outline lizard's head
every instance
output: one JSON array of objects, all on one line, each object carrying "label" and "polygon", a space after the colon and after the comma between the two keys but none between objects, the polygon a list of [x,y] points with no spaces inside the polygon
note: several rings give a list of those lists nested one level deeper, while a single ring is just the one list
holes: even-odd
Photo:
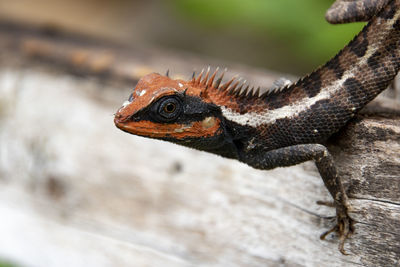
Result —
[{"label": "lizard's head", "polygon": [[[222,77],[215,79],[216,71],[210,76],[209,70],[204,76],[200,75],[191,79],[190,81],[176,80],[155,73],[149,74],[140,79],[130,97],[116,113],[114,121],[116,126],[122,130],[129,133],[141,136],[165,140],[198,149],[209,151],[225,145],[228,139],[224,119],[222,115],[221,109],[217,102],[223,102],[223,98],[228,94],[216,94],[216,91],[221,91],[220,84]],[[228,86],[234,81],[232,80],[225,84]]]}]

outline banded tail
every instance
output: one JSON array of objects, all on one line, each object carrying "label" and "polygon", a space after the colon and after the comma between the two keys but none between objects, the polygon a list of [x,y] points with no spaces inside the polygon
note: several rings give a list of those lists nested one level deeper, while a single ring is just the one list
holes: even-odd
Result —
[{"label": "banded tail", "polygon": [[[255,113],[262,114],[262,118],[256,121],[252,120],[252,127],[265,126],[265,134],[272,129],[266,125],[274,125],[281,130],[286,129],[291,129],[286,136],[292,136],[304,131],[313,137],[307,140],[300,138],[295,143],[322,141],[337,131],[358,111],[385,89],[398,73],[400,66],[400,0],[392,0],[384,8],[380,10],[356,37],[334,57],[323,66],[286,88],[273,91],[261,97],[264,104],[264,111],[256,110],[259,105],[260,98],[249,102],[256,107],[250,109],[247,115],[249,119],[255,116]],[[233,121],[239,122],[238,118],[231,115],[234,113],[227,113]]]}]

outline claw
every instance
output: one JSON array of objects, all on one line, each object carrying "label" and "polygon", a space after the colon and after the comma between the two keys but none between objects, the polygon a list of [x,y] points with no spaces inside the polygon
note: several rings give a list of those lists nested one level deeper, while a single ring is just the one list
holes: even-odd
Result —
[{"label": "claw", "polygon": [[[344,255],[350,255],[345,251],[344,246],[344,244],[347,239],[354,233],[354,221],[347,213],[347,211],[338,209],[340,210],[337,210],[337,224],[333,227],[327,231],[323,233],[320,237],[321,240],[325,240],[326,236],[333,232],[336,232],[339,236],[339,244],[338,248],[340,252]],[[322,202],[318,204],[326,204],[328,203]]]},{"label": "claw", "polygon": [[321,205],[329,207],[335,207],[335,206],[334,202],[330,201],[317,201],[316,203],[319,205]]},{"label": "claw", "polygon": [[337,226],[339,225],[335,225],[335,226],[328,230],[324,232],[324,233],[320,235],[320,239],[323,240],[327,237],[326,236],[333,232],[338,232],[339,227]]}]

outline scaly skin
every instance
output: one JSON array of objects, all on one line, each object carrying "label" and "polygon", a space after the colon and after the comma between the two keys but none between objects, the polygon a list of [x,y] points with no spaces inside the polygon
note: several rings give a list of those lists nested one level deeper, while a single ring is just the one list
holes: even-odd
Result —
[{"label": "scaly skin", "polygon": [[[324,65],[295,83],[259,95],[259,90],[243,88],[243,84],[235,78],[221,85],[223,73],[220,78],[216,80],[217,70],[212,74],[209,70],[188,81],[176,80],[155,73],[147,75],[140,80],[130,98],[118,111],[114,120],[117,127],[131,134],[164,140],[238,160],[258,169],[268,170],[277,167],[290,166],[310,160],[314,160],[321,176],[334,201],[337,217],[337,224],[320,237],[324,238],[328,232],[337,231],[340,238],[339,250],[344,253],[344,242],[354,231],[354,222],[348,214],[349,208],[348,199],[330,153],[323,144],[330,136],[341,128],[363,107],[385,89],[394,78],[400,67],[400,52],[399,48],[400,32],[400,0],[365,0],[363,1],[339,1],[332,6],[345,4],[346,12],[340,9],[330,14],[337,21],[349,21],[349,15],[358,20],[373,17],[366,27],[343,49],[333,58]],[[375,8],[371,8],[371,4],[375,3]]]},{"label": "scaly skin", "polygon": [[326,20],[332,24],[352,22],[361,21],[369,21],[371,17],[375,14],[390,2],[390,0],[337,0],[328,10],[325,15]]}]

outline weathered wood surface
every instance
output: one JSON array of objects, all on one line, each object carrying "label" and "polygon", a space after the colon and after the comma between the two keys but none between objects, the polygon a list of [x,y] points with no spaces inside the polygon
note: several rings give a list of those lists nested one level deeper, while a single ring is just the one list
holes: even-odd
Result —
[{"label": "weathered wood surface", "polygon": [[[391,109],[365,112],[350,123],[346,129],[332,139],[329,147],[335,156],[350,196],[353,209],[352,215],[357,222],[357,232],[344,247],[351,255],[343,257],[337,249],[337,239],[331,235],[326,242],[319,240],[319,234],[331,226],[332,209],[316,205],[317,200],[331,200],[312,162],[265,172],[259,171],[235,161],[165,143],[132,136],[119,131],[113,126],[112,115],[129,93],[129,86],[146,69],[164,70],[169,57],[179,70],[188,75],[187,65],[201,66],[201,59],[157,55],[161,65],[146,60],[145,52],[131,51],[111,45],[77,41],[69,38],[43,36],[33,31],[7,30],[3,28],[0,34],[0,256],[26,266],[393,266],[400,265],[400,116],[393,101]],[[275,76],[235,65],[231,73],[241,73],[261,84],[269,84]],[[82,72],[96,79],[76,76]],[[106,53],[108,59],[98,60]]]}]

